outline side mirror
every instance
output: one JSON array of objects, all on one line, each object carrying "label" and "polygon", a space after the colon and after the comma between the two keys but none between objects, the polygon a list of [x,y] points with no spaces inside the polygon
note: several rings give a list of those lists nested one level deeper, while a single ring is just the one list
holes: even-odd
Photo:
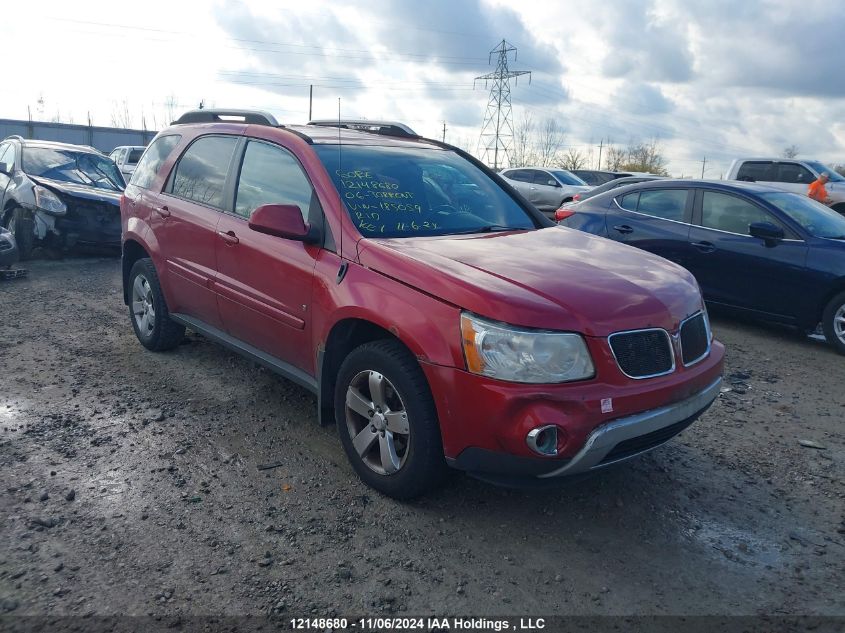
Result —
[{"label": "side mirror", "polygon": [[254,210],[247,225],[252,229],[258,232],[283,238],[308,243],[316,243],[319,238],[318,231],[303,221],[301,210],[298,205],[274,204],[267,204],[259,207]]},{"label": "side mirror", "polygon": [[765,242],[767,246],[774,246],[776,242],[784,238],[784,233],[783,229],[769,222],[758,222],[750,224],[749,228],[749,232],[752,237],[761,239]]}]

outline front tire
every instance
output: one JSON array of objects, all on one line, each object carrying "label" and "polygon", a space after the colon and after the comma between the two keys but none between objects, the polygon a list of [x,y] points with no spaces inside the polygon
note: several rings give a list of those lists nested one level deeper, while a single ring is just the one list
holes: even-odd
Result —
[{"label": "front tire", "polygon": [[141,258],[133,264],[129,277],[129,315],[135,334],[143,346],[152,351],[165,351],[176,347],[183,339],[186,327],[171,320],[154,265],[150,258]]},{"label": "front tire", "polygon": [[832,298],[825,308],[822,318],[822,325],[826,340],[840,353],[845,355],[845,291]]},{"label": "front tire", "polygon": [[417,361],[401,343],[391,340],[380,340],[362,345],[350,352],[339,369],[335,392],[335,416],[342,444],[349,460],[359,476],[367,485],[395,499],[409,499],[430,491],[442,482],[447,472],[436,409],[427,381]]},{"label": "front tire", "polygon": [[15,207],[8,213],[5,224],[6,228],[13,234],[18,248],[18,254],[19,260],[23,261],[29,259],[35,246],[34,221],[29,213],[20,207]]}]

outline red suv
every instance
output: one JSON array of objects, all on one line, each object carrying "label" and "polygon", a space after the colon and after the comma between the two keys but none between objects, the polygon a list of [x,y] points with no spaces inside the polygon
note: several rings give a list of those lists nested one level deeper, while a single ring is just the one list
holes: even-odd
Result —
[{"label": "red suv", "polygon": [[264,113],[202,110],[188,113],[154,139],[140,161],[122,199],[124,296],[135,332],[143,346],[156,352],[178,346],[186,326],[280,373],[316,393],[319,421],[337,424],[344,449],[361,479],[381,492],[405,499],[437,485],[450,466],[496,482],[538,481],[595,470],[658,446],[681,431],[710,406],[719,393],[724,349],[712,336],[699,288],[690,273],[664,259],[615,242],[556,226],[477,159],[449,145],[421,138],[402,125],[367,122],[281,126]]}]

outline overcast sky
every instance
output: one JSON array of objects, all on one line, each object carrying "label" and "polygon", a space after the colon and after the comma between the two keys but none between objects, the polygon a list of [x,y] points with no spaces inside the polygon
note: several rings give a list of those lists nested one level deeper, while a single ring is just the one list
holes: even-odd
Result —
[{"label": "overcast sky", "polygon": [[565,130],[565,145],[596,153],[601,140],[624,144],[658,138],[673,175],[701,175],[702,157],[707,156],[707,177],[719,177],[732,157],[742,155],[780,155],[787,145],[798,145],[800,155],[845,164],[845,78],[842,45],[845,29],[845,10],[830,0],[560,0],[488,0],[246,1],[50,2],[4,2],[0,31],[5,55],[4,80],[0,86],[0,118],[26,118],[28,106],[34,119],[86,122],[89,111],[96,125],[109,125],[127,105],[133,126],[159,127],[166,121],[171,98],[180,112],[204,101],[208,106],[265,108],[283,122],[300,123],[308,119],[308,85],[314,84],[314,118],[336,118],[339,97],[343,116],[403,120],[423,135],[440,137],[445,120],[447,141],[476,149],[489,92],[472,78],[492,71],[487,54],[503,37],[519,49],[511,68],[533,71],[531,84],[523,78],[511,90],[516,120],[528,110],[537,122],[553,117]]}]

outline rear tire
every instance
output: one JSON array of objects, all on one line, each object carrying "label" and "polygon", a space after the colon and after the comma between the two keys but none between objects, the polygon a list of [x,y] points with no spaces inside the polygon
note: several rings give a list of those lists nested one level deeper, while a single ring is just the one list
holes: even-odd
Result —
[{"label": "rear tire", "polygon": [[444,456],[437,414],[432,395],[419,363],[400,342],[392,340],[382,340],[364,344],[353,350],[344,360],[338,373],[335,392],[335,416],[342,444],[349,460],[359,476],[366,484],[384,494],[397,499],[410,499],[432,490],[443,481],[448,471]]},{"label": "rear tire", "polygon": [[14,236],[18,249],[19,260],[23,261],[29,259],[35,246],[34,221],[30,213],[19,207],[15,207],[6,216],[5,226]]},{"label": "rear tire", "polygon": [[826,340],[830,344],[841,354],[845,355],[845,291],[832,298],[825,308],[822,318],[822,325]]},{"label": "rear tire", "polygon": [[175,348],[184,339],[185,327],[171,320],[154,264],[150,258],[142,258],[135,262],[130,272],[128,283],[129,315],[136,336],[143,346],[152,351],[163,351]]}]

